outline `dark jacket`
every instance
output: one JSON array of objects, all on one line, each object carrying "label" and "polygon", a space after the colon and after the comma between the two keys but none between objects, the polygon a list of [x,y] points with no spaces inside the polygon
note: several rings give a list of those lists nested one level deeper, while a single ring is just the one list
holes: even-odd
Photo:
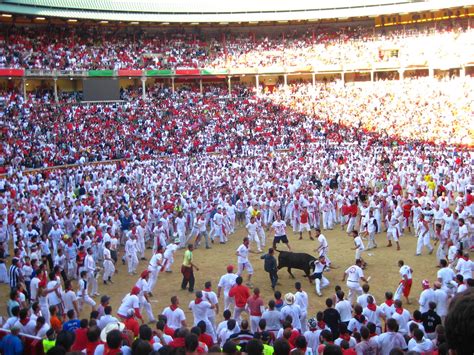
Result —
[{"label": "dark jacket", "polygon": [[269,254],[265,254],[260,257],[264,260],[264,270],[267,272],[276,271],[277,269],[277,262],[275,257]]}]

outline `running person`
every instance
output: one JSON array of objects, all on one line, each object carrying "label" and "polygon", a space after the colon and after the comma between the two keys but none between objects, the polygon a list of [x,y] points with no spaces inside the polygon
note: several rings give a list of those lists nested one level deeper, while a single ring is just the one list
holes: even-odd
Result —
[{"label": "running person", "polygon": [[289,251],[291,251],[291,249],[286,233],[286,223],[281,217],[280,213],[276,213],[276,219],[272,224],[271,226],[274,231],[273,248],[275,250],[277,250],[277,246],[280,242],[285,243]]},{"label": "running person", "polygon": [[236,251],[236,255],[238,256],[238,271],[237,276],[241,276],[244,270],[246,269],[248,274],[247,286],[252,286],[251,282],[251,278],[253,274],[253,268],[248,258],[249,252],[249,244],[250,242],[248,237],[243,238],[243,242]]}]

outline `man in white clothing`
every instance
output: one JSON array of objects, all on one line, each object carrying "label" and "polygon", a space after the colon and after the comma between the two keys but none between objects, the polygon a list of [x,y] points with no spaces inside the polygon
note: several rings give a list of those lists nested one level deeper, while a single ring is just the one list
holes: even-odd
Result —
[{"label": "man in white clothing", "polygon": [[238,271],[237,276],[241,276],[244,270],[246,269],[248,274],[248,277],[247,286],[252,286],[251,282],[251,278],[253,274],[253,268],[248,258],[249,252],[249,245],[250,241],[248,237],[243,238],[243,242],[236,251],[236,255],[238,256]]},{"label": "man in white clothing", "polygon": [[206,324],[206,329],[212,337],[214,342],[216,341],[216,337],[214,329],[209,321],[207,314],[208,314],[208,310],[215,309],[215,306],[210,304],[208,301],[203,301],[203,294],[201,291],[197,291],[195,300],[192,300],[189,304],[189,308],[192,312],[194,317],[194,321],[193,325],[196,326],[200,321],[204,321]]},{"label": "man in white clothing", "polygon": [[321,289],[327,287],[329,284],[329,279],[325,278],[323,274],[325,270],[329,268],[329,267],[326,262],[326,259],[324,255],[320,255],[318,259],[314,261],[314,270],[312,276],[311,274],[311,278],[315,280],[315,286],[316,292],[318,296],[322,296]]},{"label": "man in white clothing", "polygon": [[286,304],[281,310],[283,320],[286,316],[290,315],[292,318],[292,327],[301,331],[301,320],[302,312],[301,308],[297,305],[295,303],[295,298],[294,294],[290,293],[287,293],[284,299]]},{"label": "man in white clothing", "polygon": [[359,283],[360,279],[361,281],[366,282],[368,281],[365,279],[363,271],[361,267],[362,263],[360,259],[358,259],[355,264],[348,268],[345,272],[342,280],[343,282],[347,279],[346,283],[349,289],[349,293],[348,298],[352,304],[354,295],[354,294],[361,295],[362,293],[362,289]]},{"label": "man in white clothing", "polygon": [[234,298],[229,297],[229,291],[236,283],[235,281],[238,275],[233,273],[234,267],[231,265],[227,265],[227,273],[221,276],[218,285],[218,290],[217,295],[219,299],[222,291],[223,291],[224,299],[224,310],[230,310],[230,308],[234,303]]},{"label": "man in white clothing", "polygon": [[149,262],[148,269],[149,272],[150,270],[149,285],[149,290],[151,294],[153,293],[155,285],[156,285],[157,279],[162,268],[163,258],[163,246],[159,245],[158,246],[156,252],[151,258]]},{"label": "man in white clothing", "polygon": [[90,246],[87,250],[87,256],[85,257],[84,266],[88,276],[88,282],[91,287],[91,295],[92,297],[101,295],[98,292],[98,288],[96,276],[97,269],[96,264],[94,257],[92,248]]},{"label": "man in white clothing", "polygon": [[422,286],[423,290],[420,294],[419,300],[418,301],[420,306],[419,309],[420,312],[423,313],[427,312],[429,309],[429,303],[431,302],[435,302],[435,296],[434,291],[431,287],[430,289],[430,284],[428,280],[426,280],[426,279],[422,281]]},{"label": "man in white clothing", "polygon": [[126,242],[125,247],[125,255],[127,259],[128,267],[128,272],[131,276],[136,274],[136,269],[138,265],[137,248],[136,236],[134,232],[132,230],[132,233],[129,238]]},{"label": "man in white clothing", "polygon": [[308,297],[307,293],[303,290],[300,282],[296,282],[295,287],[296,291],[294,295],[295,297],[295,304],[299,306],[301,310],[301,315],[300,319],[301,325],[301,332],[304,333],[307,329],[307,323],[308,301]]},{"label": "man in white clothing", "polygon": [[[212,309],[209,309],[207,315],[208,319],[212,326],[214,330],[215,333],[216,329],[216,322],[215,324],[216,313],[218,314],[219,311],[218,298],[216,294],[212,289],[212,285],[210,281],[207,281],[204,286],[206,288],[202,291],[203,295],[203,299],[207,301],[216,308]],[[210,331],[210,329],[207,330]]]},{"label": "man in white clothing", "polygon": [[137,249],[140,256],[141,260],[145,260],[145,248],[146,228],[146,220],[141,220],[139,227],[138,225],[136,229],[137,241]]},{"label": "man in white clothing", "polygon": [[107,285],[107,282],[113,283],[111,279],[115,272],[115,268],[113,260],[111,256],[111,252],[110,248],[111,244],[111,241],[106,241],[108,242],[105,242],[103,254],[104,259],[103,264],[104,269],[103,278],[103,283]]},{"label": "man in white clothing", "polygon": [[179,301],[177,296],[171,296],[171,304],[163,310],[162,314],[167,317],[167,326],[174,330],[178,329],[182,327],[186,327],[186,317],[184,312],[179,306]]}]

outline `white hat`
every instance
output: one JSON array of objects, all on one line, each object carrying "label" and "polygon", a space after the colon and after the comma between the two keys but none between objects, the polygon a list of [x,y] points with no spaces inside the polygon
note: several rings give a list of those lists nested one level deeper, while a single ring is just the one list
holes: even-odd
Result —
[{"label": "white hat", "polygon": [[285,303],[289,305],[292,305],[295,301],[295,297],[293,293],[287,293],[284,298],[285,299]]},{"label": "white hat", "polygon": [[111,331],[117,329],[121,332],[125,329],[125,324],[121,322],[111,322],[113,323],[108,323],[102,330],[100,334],[100,338],[102,342],[106,343],[107,339],[107,334]]}]

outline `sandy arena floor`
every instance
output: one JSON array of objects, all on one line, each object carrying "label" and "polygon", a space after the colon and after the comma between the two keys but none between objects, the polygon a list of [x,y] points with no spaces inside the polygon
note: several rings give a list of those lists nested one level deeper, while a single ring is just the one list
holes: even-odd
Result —
[{"label": "sandy arena floor", "polygon": [[[411,297],[412,303],[406,307],[411,311],[418,307],[417,301],[421,288],[421,282],[425,277],[432,282],[436,277],[437,272],[435,255],[428,255],[425,249],[422,256],[415,257],[416,238],[412,235],[408,234],[401,238],[401,250],[397,252],[395,247],[387,248],[385,234],[377,235],[378,248],[365,252],[363,256],[369,265],[365,271],[366,278],[370,276],[371,292],[375,297],[378,304],[383,303],[385,291],[395,291],[400,279],[397,263],[400,258],[414,270],[414,280]],[[353,263],[354,255],[352,239],[337,226],[336,230],[324,231],[329,243],[329,255],[333,264],[338,268],[325,274],[331,285],[323,291],[323,297],[317,297],[314,287],[303,276],[303,271],[292,270],[297,279],[291,279],[285,268],[279,271],[281,285],[276,287],[283,295],[287,292],[294,292],[294,281],[302,281],[303,289],[309,294],[309,316],[315,316],[316,312],[325,308],[324,300],[334,294],[334,286],[340,284],[347,295],[346,283],[341,281],[344,270]],[[236,233],[230,237],[230,241],[225,245],[213,244],[211,249],[200,248],[194,251],[195,264],[200,268],[195,272],[196,282],[195,290],[203,289],[205,282],[210,280],[213,285],[213,290],[217,292],[217,284],[221,275],[226,272],[226,265],[231,264],[236,266],[237,258],[234,253],[245,235],[244,228],[238,228]],[[193,299],[195,295],[180,289],[181,278],[180,269],[184,250],[179,250],[176,254],[171,273],[160,273],[152,301],[152,307],[155,314],[159,314],[169,303],[171,296],[177,295],[188,319],[188,325],[192,320],[192,315],[188,308],[189,301]],[[105,294],[111,296],[111,304],[115,313],[123,297],[137,281],[138,276],[129,276],[126,267],[120,261],[118,267],[119,273],[113,278],[114,284],[105,286],[99,281],[99,291],[101,295]],[[268,275],[263,269],[263,260],[260,260],[260,254],[250,253],[250,260],[255,270],[253,284],[261,289],[261,294],[266,304],[273,296]],[[310,241],[306,234],[301,242],[288,228],[288,234],[293,251],[310,253],[315,256],[314,250],[318,245],[318,241]],[[9,289],[8,285],[2,284],[0,290],[2,298],[1,315],[5,316]],[[148,266],[148,261],[139,261],[138,273]],[[91,307],[86,305],[80,316],[87,317]],[[267,248],[273,239],[267,237]],[[151,250],[147,250],[146,257],[150,258]],[[217,318],[221,320],[222,310]],[[282,251],[287,249],[280,244]],[[97,303],[101,297],[95,297]],[[221,295],[221,305],[223,300]]]}]

